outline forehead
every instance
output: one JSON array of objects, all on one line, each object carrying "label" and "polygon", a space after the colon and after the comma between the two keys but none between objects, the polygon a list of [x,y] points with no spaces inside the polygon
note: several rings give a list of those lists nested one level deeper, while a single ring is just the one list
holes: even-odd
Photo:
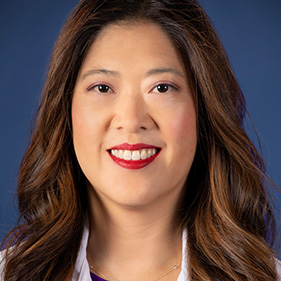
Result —
[{"label": "forehead", "polygon": [[171,40],[167,34],[162,28],[161,26],[153,22],[143,21],[144,22],[138,21],[119,21],[121,22],[116,22],[108,25],[103,28],[99,33],[94,43],[94,44],[102,41],[111,38],[112,43],[117,42],[124,36],[129,36],[128,40],[122,41],[124,47],[129,46],[127,45],[131,43],[129,38],[132,38],[136,44],[144,43],[150,40],[157,39],[158,43],[172,44]]},{"label": "forehead", "polygon": [[152,64],[168,64],[172,67],[184,68],[182,61],[172,41],[163,29],[158,24],[147,22],[120,22],[111,24],[103,28],[90,47],[88,52],[86,55],[82,68],[90,64],[109,63],[113,66],[117,63],[141,65],[141,63]]}]

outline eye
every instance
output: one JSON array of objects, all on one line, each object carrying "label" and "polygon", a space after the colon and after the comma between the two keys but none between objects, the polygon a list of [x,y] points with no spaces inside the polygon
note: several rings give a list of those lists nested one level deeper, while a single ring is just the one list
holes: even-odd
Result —
[{"label": "eye", "polygon": [[99,93],[112,93],[113,91],[108,85],[104,84],[97,84],[99,85],[95,85],[88,88],[88,92],[89,91],[93,90]]},{"label": "eye", "polygon": [[178,87],[167,83],[162,83],[160,84],[159,84],[155,87],[153,88],[152,92],[165,93],[166,93],[171,90],[178,90]]}]

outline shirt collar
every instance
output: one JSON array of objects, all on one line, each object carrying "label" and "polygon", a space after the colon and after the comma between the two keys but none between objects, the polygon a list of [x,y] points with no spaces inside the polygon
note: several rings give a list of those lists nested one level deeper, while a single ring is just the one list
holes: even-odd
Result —
[{"label": "shirt collar", "polygon": [[[91,281],[89,266],[87,259],[87,247],[89,235],[89,230],[88,223],[86,223],[84,227],[83,236],[81,242],[80,247],[73,274],[72,281]],[[187,242],[187,231],[185,228],[182,235],[182,254],[181,271],[177,280],[178,281],[187,281],[189,280],[188,269],[188,263]]]}]

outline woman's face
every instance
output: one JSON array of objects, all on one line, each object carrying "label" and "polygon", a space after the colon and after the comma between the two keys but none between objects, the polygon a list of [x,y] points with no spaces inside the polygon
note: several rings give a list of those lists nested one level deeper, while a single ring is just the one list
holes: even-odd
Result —
[{"label": "woman's face", "polygon": [[90,48],[82,65],[76,83],[72,104],[72,118],[74,147],[80,165],[90,184],[99,198],[104,201],[132,208],[144,206],[165,200],[178,200],[193,161],[197,143],[196,128],[196,112],[193,99],[184,66],[171,41],[157,24],[132,24],[108,25],[99,35]]}]

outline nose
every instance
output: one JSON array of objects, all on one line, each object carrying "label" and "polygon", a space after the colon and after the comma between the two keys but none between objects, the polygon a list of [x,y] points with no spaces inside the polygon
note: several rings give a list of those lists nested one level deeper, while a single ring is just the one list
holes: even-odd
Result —
[{"label": "nose", "polygon": [[145,101],[143,96],[135,94],[137,95],[124,95],[123,97],[119,97],[118,101],[116,104],[114,117],[112,121],[114,128],[118,130],[124,130],[130,133],[136,133],[140,131],[151,129],[155,124],[148,111],[148,107]]}]

